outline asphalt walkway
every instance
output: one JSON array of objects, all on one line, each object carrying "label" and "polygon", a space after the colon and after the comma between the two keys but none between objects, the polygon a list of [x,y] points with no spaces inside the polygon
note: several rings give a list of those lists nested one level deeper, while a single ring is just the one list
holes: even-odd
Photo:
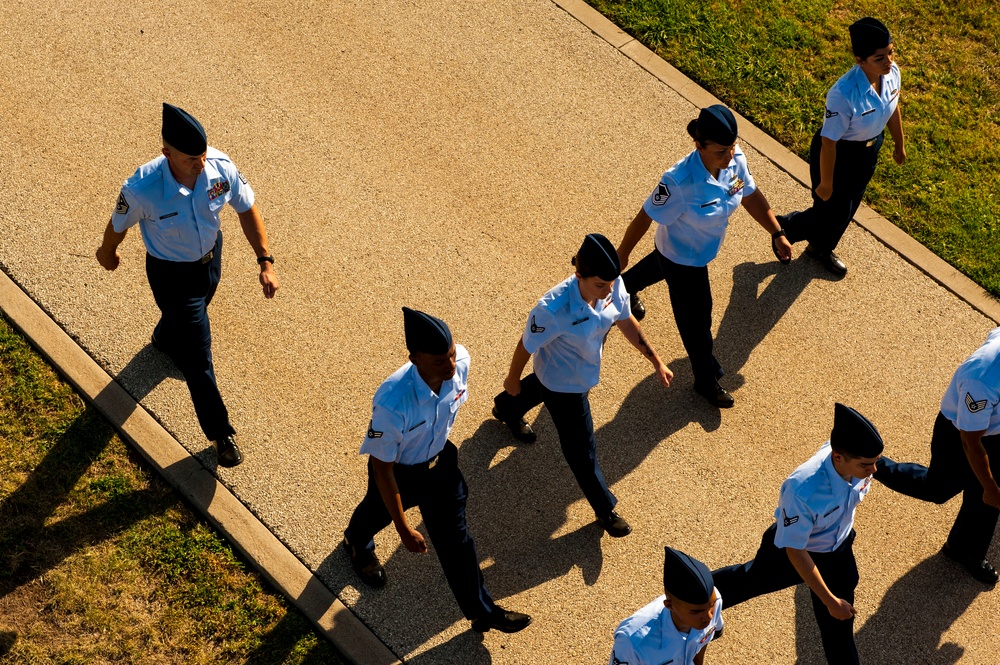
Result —
[{"label": "asphalt walkway", "polygon": [[[683,128],[709,97],[576,2],[420,0],[248,1],[216,8],[192,0],[72,3],[5,1],[0,36],[0,136],[0,261],[4,270],[88,354],[236,497],[397,656],[410,663],[604,663],[618,622],[661,592],[662,546],[673,545],[716,567],[750,558],[770,521],[781,481],[828,437],[835,401],[854,406],[878,424],[893,458],[927,462],[931,427],[951,373],[996,324],[995,304],[869,214],[862,212],[880,238],[853,224],[840,247],[851,272],[837,282],[806,256],[782,267],[772,258],[767,235],[742,211],[735,216],[720,256],[711,264],[718,348],[738,405],[721,414],[696,396],[662,285],[647,292],[645,331],[677,376],[669,391],[657,387],[647,365],[616,332],[608,338],[601,384],[591,395],[602,463],[635,533],[621,541],[603,537],[564,462],[548,414],[537,415],[538,444],[515,447],[489,413],[526,315],[538,296],[570,273],[569,259],[587,231],[618,238],[662,172],[692,148]],[[161,101],[188,109],[250,180],[267,223],[282,289],[272,302],[261,298],[252,254],[231,211],[224,217],[224,277],[211,310],[216,368],[247,461],[235,469],[217,469],[196,422],[187,391],[168,361],[147,344],[157,313],[144,274],[142,240],[130,233],[118,271],[105,273],[92,257],[122,181],[158,151]],[[391,581],[384,590],[361,589],[338,543],[351,511],[365,491],[365,464],[357,452],[378,384],[406,360],[400,309],[405,304],[443,317],[472,355],[470,394],[452,433],[470,489],[469,518],[490,588],[502,605],[534,614],[536,623],[518,635],[473,634],[454,602],[435,558],[405,553],[391,528],[376,540]],[[856,605],[859,648],[866,663],[993,663],[1000,598],[937,554],[959,505],[920,504],[877,485],[859,510],[855,548],[862,576]],[[710,648],[712,662],[813,663],[822,659],[808,594],[799,588],[752,601],[726,612],[726,638]],[[801,163],[744,122],[740,140],[758,184],[778,212],[808,205]]]}]

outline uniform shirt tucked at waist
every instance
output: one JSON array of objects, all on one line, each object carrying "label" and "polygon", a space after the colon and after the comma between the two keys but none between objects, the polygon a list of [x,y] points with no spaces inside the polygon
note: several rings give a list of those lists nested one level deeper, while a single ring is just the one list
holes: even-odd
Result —
[{"label": "uniform shirt tucked at waist", "polygon": [[988,335],[985,343],[963,362],[957,369],[942,399],[941,411],[960,431],[985,431],[986,435],[994,435],[1000,433],[1000,328],[995,328]]},{"label": "uniform shirt tucked at waist", "polygon": [[814,456],[795,470],[781,486],[778,506],[775,512],[777,528],[774,544],[782,549],[786,547],[820,553],[835,551],[848,538],[852,530],[856,509],[870,489],[871,477],[846,481],[837,472],[833,463],[831,446],[828,440]]},{"label": "uniform shirt tucked at waist", "polygon": [[123,185],[112,218],[113,228],[120,233],[138,223],[148,253],[157,258],[169,261],[188,262],[197,261],[214,247],[220,226],[219,214],[224,204],[229,203],[237,213],[244,213],[254,205],[254,192],[227,155],[209,146],[204,170],[198,175],[193,191],[178,183],[172,173],[166,158],[162,155],[141,166]]},{"label": "uniform shirt tucked at waist", "polygon": [[585,393],[598,384],[604,340],[613,323],[631,316],[629,297],[621,277],[616,278],[608,298],[598,301],[593,308],[583,298],[580,292],[578,278],[574,274],[546,293],[531,311],[522,338],[525,349],[534,356],[534,372],[545,387],[554,392],[571,393]]},{"label": "uniform shirt tucked at waist", "polygon": [[642,207],[647,215],[658,224],[655,234],[655,247],[667,258],[676,263],[687,266],[704,267],[717,256],[726,232],[730,217],[740,205],[743,197],[754,193],[756,186],[742,150],[736,145],[733,158],[728,166],[720,170],[718,179],[709,173],[696,149],[667,170]]},{"label": "uniform shirt tucked at waist", "polygon": [[427,462],[441,452],[447,441],[458,409],[468,398],[467,382],[470,363],[470,357],[465,347],[456,344],[456,372],[452,378],[442,383],[438,394],[431,390],[412,363],[407,362],[381,384],[373,399],[373,413],[369,428],[360,449],[360,454],[369,454],[383,462],[411,465]]},{"label": "uniform shirt tucked at waist", "polygon": [[873,88],[860,66],[856,65],[838,80],[827,94],[825,119],[820,135],[831,140],[868,141],[882,133],[898,104],[901,78],[898,66],[893,63],[889,74],[882,76],[881,95]]},{"label": "uniform shirt tucked at waist", "polygon": [[609,665],[692,665],[694,657],[713,639],[720,635],[724,626],[721,612],[723,600],[716,588],[717,599],[713,619],[705,629],[700,630],[692,629],[687,633],[680,632],[673,623],[670,610],[664,606],[664,594],[659,597],[622,622],[614,633],[614,644]]}]

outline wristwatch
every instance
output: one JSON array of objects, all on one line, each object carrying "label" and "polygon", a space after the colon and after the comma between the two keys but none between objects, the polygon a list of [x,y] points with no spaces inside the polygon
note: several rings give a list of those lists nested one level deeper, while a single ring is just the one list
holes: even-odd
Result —
[{"label": "wristwatch", "polygon": [[276,262],[272,255],[268,255],[257,258],[257,264],[261,264],[266,261],[270,262],[272,265]]}]

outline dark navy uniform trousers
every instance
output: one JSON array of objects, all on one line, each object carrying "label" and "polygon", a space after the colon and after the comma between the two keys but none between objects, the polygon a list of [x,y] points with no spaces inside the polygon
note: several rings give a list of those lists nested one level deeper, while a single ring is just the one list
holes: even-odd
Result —
[{"label": "dark navy uniform trousers", "polygon": [[618,501],[608,487],[597,458],[595,437],[588,393],[564,393],[548,390],[533,372],[521,381],[521,391],[516,397],[504,392],[497,396],[495,401],[499,414],[506,420],[517,420],[534,407],[544,403],[550,414],[558,432],[563,455],[596,515],[605,518],[614,508]]},{"label": "dark navy uniform trousers", "polygon": [[[1000,514],[999,510],[982,502],[983,488],[973,471],[963,448],[960,432],[948,418],[939,413],[935,423],[931,444],[931,459],[929,467],[911,463],[898,463],[885,457],[880,460],[874,477],[888,487],[903,494],[926,501],[943,504],[958,494],[963,493],[962,505],[947,540],[950,547],[957,553],[978,562],[986,558]],[[990,467],[995,477],[1000,477],[1000,435],[984,436],[982,442],[990,460]]]},{"label": "dark navy uniform trousers", "polygon": [[147,277],[156,303],[161,312],[161,318],[154,330],[157,347],[167,353],[184,376],[190,392],[199,423],[206,437],[213,442],[236,433],[229,420],[227,410],[217,386],[211,351],[211,335],[207,309],[214,295],[221,276],[222,234],[220,230],[210,261],[178,262],[162,260],[146,254]]},{"label": "dark navy uniform trousers", "polygon": [[[775,546],[776,525],[772,525],[764,534],[755,558],[749,562],[718,569],[712,573],[715,585],[723,599],[723,607],[728,608],[755,597],[803,583],[783,548]],[[853,551],[853,543],[856,535],[854,530],[836,551],[825,553],[809,553],[829,589],[836,596],[853,604],[859,575]],[[860,663],[854,637],[854,619],[843,620],[835,619],[815,593],[811,594],[814,613],[820,630],[823,647],[828,662],[832,665],[847,665]]]},{"label": "dark navy uniform trousers", "polygon": [[835,249],[862,201],[863,195],[874,173],[884,138],[884,131],[872,142],[839,140],[837,144],[833,189],[830,199],[824,201],[815,195],[815,188],[820,184],[820,154],[822,143],[820,131],[814,135],[810,149],[810,171],[813,199],[813,206],[807,210],[779,216],[779,221],[786,233],[786,239],[791,243],[807,240],[817,251],[826,252]]},{"label": "dark navy uniform trousers", "polygon": [[[481,572],[475,543],[468,531],[466,516],[468,488],[457,462],[457,449],[449,440],[440,454],[432,460],[416,465],[394,464],[393,471],[404,509],[419,507],[423,521],[443,569],[447,581],[465,617],[472,620],[493,612],[497,607],[487,589]],[[348,542],[362,544],[370,551],[374,550],[374,536],[392,522],[376,482],[369,456],[367,492],[365,496],[354,512],[345,533]]]},{"label": "dark navy uniform trousers", "polygon": [[713,340],[711,331],[713,302],[707,266],[693,267],[675,263],[655,249],[622,275],[625,288],[631,294],[637,294],[644,289],[663,280],[667,282],[670,301],[678,331],[691,363],[696,385],[713,388],[717,379],[725,374],[713,353]]}]

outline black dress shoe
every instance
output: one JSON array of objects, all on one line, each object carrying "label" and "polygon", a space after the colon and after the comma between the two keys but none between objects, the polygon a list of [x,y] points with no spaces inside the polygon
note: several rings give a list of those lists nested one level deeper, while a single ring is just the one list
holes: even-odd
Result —
[{"label": "black dress shoe", "polygon": [[599,516],[596,518],[599,525],[612,537],[619,538],[626,536],[631,533],[632,529],[626,520],[614,511],[603,517]]},{"label": "black dress shoe", "polygon": [[734,406],[735,401],[732,395],[717,382],[711,386],[702,386],[695,383],[695,391],[706,399],[714,406],[718,408],[730,408]]},{"label": "black dress shoe", "polygon": [[1000,574],[987,559],[977,560],[961,555],[946,542],[941,551],[944,555],[960,564],[976,579],[988,585],[995,585],[1000,579]]},{"label": "black dress shoe", "polygon": [[244,460],[238,448],[232,435],[214,442],[217,450],[218,461],[221,466],[228,467],[234,467],[240,464]]},{"label": "black dress shoe", "polygon": [[806,254],[818,261],[830,272],[836,275],[841,276],[845,275],[848,270],[846,264],[833,251],[823,252],[814,248],[809,244],[805,251]]},{"label": "black dress shoe", "polygon": [[472,622],[472,630],[482,633],[488,632],[491,629],[495,629],[505,633],[515,633],[525,628],[532,622],[532,618],[526,614],[504,610],[498,606],[491,614],[478,618]]},{"label": "black dress shoe", "polygon": [[523,443],[533,443],[537,440],[537,436],[528,423],[522,417],[516,420],[502,418],[496,406],[493,407],[492,414],[496,419],[506,424],[512,435],[519,441]]},{"label": "black dress shoe", "polygon": [[637,294],[630,294],[630,307],[632,315],[635,317],[637,321],[641,321],[646,316],[646,310],[643,302]]},{"label": "black dress shoe", "polygon": [[365,584],[374,588],[380,588],[386,585],[387,577],[384,569],[374,552],[364,549],[357,551],[349,542],[345,534],[343,545],[350,559],[353,570]]}]

